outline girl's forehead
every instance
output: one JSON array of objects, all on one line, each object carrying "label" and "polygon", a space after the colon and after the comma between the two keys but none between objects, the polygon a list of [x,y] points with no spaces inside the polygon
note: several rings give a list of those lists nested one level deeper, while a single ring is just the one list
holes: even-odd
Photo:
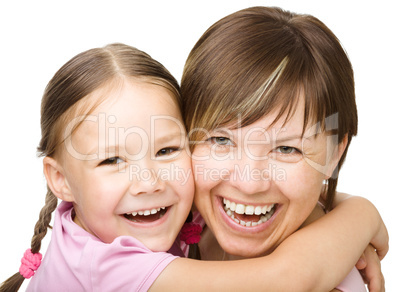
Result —
[{"label": "girl's forehead", "polygon": [[101,102],[88,114],[76,117],[76,121],[72,120],[72,127],[67,127],[65,132],[67,136],[65,137],[66,145],[71,145],[69,154],[82,155],[86,159],[116,149],[124,153],[141,153],[148,150],[148,146],[161,141],[169,141],[173,139],[179,139],[186,134],[178,106],[174,102],[168,90],[155,84],[137,83],[127,83],[112,90],[99,91],[91,95],[91,99]]},{"label": "girl's forehead", "polygon": [[127,113],[150,115],[166,114],[176,116],[181,113],[173,95],[169,90],[162,86],[149,82],[132,78],[124,78],[123,80],[114,82],[101,87],[89,95],[88,98],[94,100],[97,105],[93,112],[96,114],[101,112],[112,115]]},{"label": "girl's forehead", "polygon": [[64,130],[65,136],[69,136],[77,131],[77,133],[94,133],[99,136],[101,131],[106,131],[110,128],[123,131],[129,129],[140,128],[149,130],[152,126],[157,127],[161,125],[182,125],[182,120],[179,107],[175,103],[170,91],[161,86],[144,82],[131,82],[122,82],[124,83],[110,85],[99,88],[77,103],[76,107],[67,119]]}]

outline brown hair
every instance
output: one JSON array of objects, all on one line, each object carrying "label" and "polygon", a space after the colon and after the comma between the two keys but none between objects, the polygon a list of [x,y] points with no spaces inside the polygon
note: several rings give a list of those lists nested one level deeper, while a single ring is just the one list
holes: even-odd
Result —
[{"label": "brown hair", "polygon": [[[347,134],[348,142],[338,165],[338,170],[344,161],[350,141],[357,132],[357,111],[355,101],[353,69],[349,60],[338,39],[322,22],[313,16],[296,14],[276,8],[262,7],[252,7],[232,14],[216,22],[203,34],[190,53],[185,65],[181,85],[183,100],[184,119],[192,144],[200,139],[203,134],[196,129],[210,130],[225,125],[232,126],[240,116],[242,118],[234,127],[243,127],[253,123],[274,110],[280,110],[275,122],[285,114],[286,120],[291,117],[299,101],[304,103],[304,131],[308,125],[318,123],[325,129],[326,118],[336,114],[338,144]],[[337,183],[337,172],[328,181],[326,193],[326,208],[331,209]]]},{"label": "brown hair", "polygon": [[[62,129],[66,127],[66,123],[71,119],[77,109],[77,104],[96,89],[109,83],[125,77],[133,77],[141,81],[163,86],[171,92],[178,106],[181,107],[180,92],[178,84],[174,77],[158,62],[142,51],[124,44],[111,44],[101,48],[91,49],[77,55],[60,68],[48,84],[43,95],[41,109],[41,124],[42,138],[39,144],[38,151],[39,155],[54,157],[63,142]],[[50,227],[51,216],[57,205],[57,197],[48,189],[45,204],[40,213],[38,222],[36,223],[31,243],[31,253],[38,253],[41,247],[41,242]],[[20,273],[16,273],[1,285],[0,291],[18,291],[25,278]],[[80,108],[88,113],[92,110],[85,108],[86,104]]]}]

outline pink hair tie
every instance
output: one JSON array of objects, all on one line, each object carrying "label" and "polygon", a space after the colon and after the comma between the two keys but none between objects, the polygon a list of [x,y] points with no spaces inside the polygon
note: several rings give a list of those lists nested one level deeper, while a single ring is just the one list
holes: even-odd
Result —
[{"label": "pink hair tie", "polygon": [[194,244],[199,242],[201,238],[201,236],[202,228],[200,224],[191,222],[192,223],[185,223],[182,228],[180,234],[180,240],[185,242],[187,244]]},{"label": "pink hair tie", "polygon": [[21,265],[19,271],[22,276],[27,279],[31,278],[40,265],[42,258],[42,254],[38,253],[35,253],[35,254],[31,252],[31,249],[27,249],[24,254],[23,258],[21,260]]}]

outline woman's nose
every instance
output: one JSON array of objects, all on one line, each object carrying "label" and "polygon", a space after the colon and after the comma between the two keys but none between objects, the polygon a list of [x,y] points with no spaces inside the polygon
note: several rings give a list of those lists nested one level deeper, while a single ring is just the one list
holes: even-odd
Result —
[{"label": "woman's nose", "polygon": [[268,159],[254,157],[249,155],[243,152],[241,157],[234,160],[231,166],[230,176],[228,179],[231,184],[238,189],[244,194],[248,194],[250,195],[267,191],[271,185],[271,173],[269,165]]}]

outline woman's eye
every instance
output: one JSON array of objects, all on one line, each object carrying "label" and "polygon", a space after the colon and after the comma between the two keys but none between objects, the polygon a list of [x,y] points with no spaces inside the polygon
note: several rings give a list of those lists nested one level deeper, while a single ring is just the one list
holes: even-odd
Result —
[{"label": "woman's eye", "polygon": [[166,147],[168,148],[164,148],[160,150],[156,153],[156,157],[169,155],[179,150],[179,148],[175,147]]},{"label": "woman's eye", "polygon": [[299,152],[296,148],[287,146],[281,146],[277,148],[277,152],[279,152],[281,154],[296,154],[296,152]]},{"label": "woman's eye", "polygon": [[297,148],[289,146],[280,146],[276,148],[270,153],[269,157],[275,160],[284,162],[289,163],[295,163],[301,160],[303,156],[302,152]]},{"label": "woman's eye", "polygon": [[109,158],[108,158],[102,161],[99,165],[116,165],[125,161],[119,157],[111,157]]},{"label": "woman's eye", "polygon": [[208,139],[214,144],[217,144],[223,146],[229,146],[234,145],[232,141],[229,138],[225,137],[212,137]]}]

